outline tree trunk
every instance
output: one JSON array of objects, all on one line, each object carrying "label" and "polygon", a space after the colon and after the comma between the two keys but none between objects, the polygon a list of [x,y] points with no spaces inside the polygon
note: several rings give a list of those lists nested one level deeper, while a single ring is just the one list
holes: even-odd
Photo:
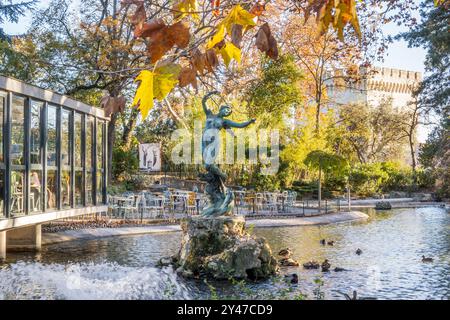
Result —
[{"label": "tree trunk", "polygon": [[115,142],[115,136],[116,128],[117,114],[113,114],[112,113],[110,122],[108,124],[108,128],[107,137],[108,141],[107,156],[108,177],[108,181],[110,184],[113,180],[112,181],[113,175],[112,169],[113,157],[113,150]]},{"label": "tree trunk", "polygon": [[411,156],[412,163],[413,179],[414,186],[415,188],[417,183],[416,168],[417,164],[416,163],[415,153],[414,144],[413,134],[411,133],[410,132],[408,139],[409,137],[409,144]]},{"label": "tree trunk", "polygon": [[321,108],[320,103],[317,103],[316,108],[316,117],[315,130],[317,135],[319,134],[320,128],[320,110]]},{"label": "tree trunk", "polygon": [[133,131],[136,126],[137,120],[139,114],[139,110],[137,109],[133,109],[128,122],[124,129],[122,138],[122,142],[123,146],[127,149],[129,149],[131,144],[131,139]]},{"label": "tree trunk", "polygon": [[320,166],[319,168],[319,173],[318,190],[318,201],[319,213],[321,213],[321,197],[322,199],[321,190],[321,179],[322,171]]},{"label": "tree trunk", "polygon": [[351,195],[350,184],[348,181],[347,186],[347,199],[348,211],[351,212]]}]

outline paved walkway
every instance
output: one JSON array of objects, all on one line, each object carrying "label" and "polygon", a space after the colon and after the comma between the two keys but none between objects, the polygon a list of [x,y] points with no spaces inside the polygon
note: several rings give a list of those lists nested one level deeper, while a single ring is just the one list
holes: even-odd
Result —
[{"label": "paved walkway", "polygon": [[367,220],[369,216],[364,213],[357,211],[353,211],[351,212],[345,212],[329,214],[318,216],[291,218],[271,219],[273,218],[261,219],[247,219],[247,225],[253,225],[258,228],[269,227],[277,227],[300,226],[323,225],[337,223],[359,220]]},{"label": "paved walkway", "polygon": [[[107,237],[131,235],[150,234],[174,232],[181,232],[180,225],[150,225],[152,226],[132,227],[110,228],[80,229],[81,230],[71,230],[55,233],[44,233],[42,236],[42,244],[46,245],[68,241],[83,240],[88,240]],[[319,225],[369,219],[367,215],[361,212],[355,211],[350,212],[345,212],[309,217],[283,218],[247,219],[247,225],[253,225],[258,228],[269,227],[307,226],[314,225]]]}]

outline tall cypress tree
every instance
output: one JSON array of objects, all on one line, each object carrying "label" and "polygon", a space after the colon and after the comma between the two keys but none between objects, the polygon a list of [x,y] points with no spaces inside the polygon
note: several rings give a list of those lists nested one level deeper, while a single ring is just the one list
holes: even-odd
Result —
[{"label": "tall cypress tree", "polygon": [[424,1],[421,8],[422,22],[410,31],[401,35],[408,42],[410,46],[419,47],[424,47],[427,51],[425,65],[428,74],[421,85],[418,92],[419,102],[423,108],[434,112],[441,117],[441,122],[434,130],[420,150],[420,161],[422,166],[432,171],[437,179],[439,190],[443,196],[450,197],[450,83],[450,2],[447,0],[443,1],[434,1],[435,5],[430,1]]},{"label": "tall cypress tree", "polygon": [[421,11],[422,21],[413,29],[401,35],[408,42],[409,46],[416,47],[424,47],[427,51],[425,65],[426,69],[429,74],[424,80],[419,91],[419,102],[424,106],[435,112],[444,116],[449,116],[450,100],[450,10],[448,1],[443,1],[440,5],[438,1],[434,7],[432,1],[423,1]]}]

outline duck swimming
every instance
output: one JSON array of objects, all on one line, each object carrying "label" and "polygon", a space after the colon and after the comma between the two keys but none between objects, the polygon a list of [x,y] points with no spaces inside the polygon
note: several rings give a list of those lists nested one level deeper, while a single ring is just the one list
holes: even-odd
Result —
[{"label": "duck swimming", "polygon": [[283,249],[279,251],[278,255],[283,257],[288,258],[292,255],[292,250],[289,248],[285,248],[287,249]]},{"label": "duck swimming", "polygon": [[330,246],[334,246],[335,242],[336,241],[329,241],[326,243]]},{"label": "duck swimming", "polygon": [[433,258],[429,257],[425,257],[423,254],[422,258],[422,262],[426,263],[429,262],[433,262]]},{"label": "duck swimming", "polygon": [[320,240],[320,244],[321,244],[325,246],[326,245],[326,241],[327,240],[324,239]]},{"label": "duck swimming", "polygon": [[337,267],[334,269],[334,272],[341,272],[346,271],[348,270],[343,268]]},{"label": "duck swimming", "polygon": [[331,267],[331,265],[328,261],[327,259],[325,260],[324,261],[321,266],[322,270],[322,272],[328,272]]},{"label": "duck swimming", "polygon": [[291,258],[284,258],[280,260],[279,259],[279,264],[284,267],[295,267],[299,266],[299,263]]},{"label": "duck swimming", "polygon": [[357,256],[358,255],[360,255],[364,252],[362,250],[358,248],[356,251]]},{"label": "duck swimming", "polygon": [[292,274],[292,277],[290,281],[291,284],[298,284],[299,281],[298,276],[297,274]]},{"label": "duck swimming", "polygon": [[317,269],[321,266],[320,265],[317,261],[310,261],[308,262],[303,264],[303,267],[308,270],[311,269]]}]

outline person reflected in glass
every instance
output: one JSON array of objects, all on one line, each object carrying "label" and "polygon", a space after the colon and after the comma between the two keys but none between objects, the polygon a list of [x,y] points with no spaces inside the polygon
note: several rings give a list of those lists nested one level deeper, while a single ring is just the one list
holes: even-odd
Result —
[{"label": "person reflected in glass", "polygon": [[37,172],[33,172],[31,173],[30,182],[30,189],[34,196],[34,203],[32,203],[33,207],[32,209],[33,211],[37,211],[39,209],[38,207],[41,190],[41,184],[39,176]]}]

